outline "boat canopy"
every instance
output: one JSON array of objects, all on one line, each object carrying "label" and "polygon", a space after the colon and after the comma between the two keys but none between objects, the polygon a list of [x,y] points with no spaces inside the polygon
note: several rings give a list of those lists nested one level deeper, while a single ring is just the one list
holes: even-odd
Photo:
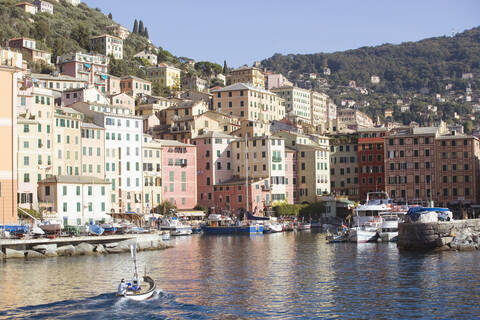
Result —
[{"label": "boat canopy", "polygon": [[184,211],[179,211],[175,214],[179,217],[204,217],[205,215],[205,213],[203,211],[199,210],[186,210]]},{"label": "boat canopy", "polygon": [[267,220],[271,219],[269,217],[265,217],[255,216],[250,212],[248,212],[247,215],[247,219],[250,220]]}]

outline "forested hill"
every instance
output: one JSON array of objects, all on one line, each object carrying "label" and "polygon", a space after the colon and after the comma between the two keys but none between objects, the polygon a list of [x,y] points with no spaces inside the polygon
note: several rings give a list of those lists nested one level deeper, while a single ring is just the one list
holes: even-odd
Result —
[{"label": "forested hill", "polygon": [[331,75],[325,76],[331,86],[348,85],[350,80],[356,80],[357,86],[368,87],[373,87],[370,81],[372,75],[378,75],[382,81],[374,86],[375,91],[379,92],[403,94],[407,91],[417,91],[423,88],[428,88],[434,92],[443,92],[446,81],[455,81],[462,78],[462,73],[480,73],[480,26],[449,37],[445,36],[427,39],[416,42],[408,42],[397,45],[387,44],[374,47],[363,47],[358,49],[332,53],[274,55],[260,62],[264,68],[285,74],[292,80],[297,80],[300,74],[307,73],[316,73],[323,74],[323,69],[328,66],[331,70]]}]

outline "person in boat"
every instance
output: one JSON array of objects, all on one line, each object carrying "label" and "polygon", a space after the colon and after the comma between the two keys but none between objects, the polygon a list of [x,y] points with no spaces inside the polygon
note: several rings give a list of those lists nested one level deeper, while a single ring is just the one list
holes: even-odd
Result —
[{"label": "person in boat", "polygon": [[140,291],[141,288],[140,287],[138,283],[138,280],[135,279],[133,282],[133,284],[131,288],[132,291]]},{"label": "person in boat", "polygon": [[129,287],[125,282],[125,279],[122,278],[120,283],[118,287],[117,294],[117,295],[122,296],[124,296],[126,294],[127,290]]}]

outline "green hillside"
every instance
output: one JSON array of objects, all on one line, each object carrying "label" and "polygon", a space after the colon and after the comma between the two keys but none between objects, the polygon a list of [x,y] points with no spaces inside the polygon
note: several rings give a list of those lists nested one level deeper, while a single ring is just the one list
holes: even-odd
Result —
[{"label": "green hillside", "polygon": [[[58,55],[78,50],[89,51],[89,37],[107,33],[106,28],[115,22],[105,14],[98,9],[93,9],[83,3],[75,7],[61,0],[60,3],[51,1],[54,7],[54,14],[38,13],[33,16],[14,6],[20,1],[10,0],[0,0],[0,43],[4,44],[11,38],[23,36],[37,40],[37,48],[52,52],[52,59],[54,63]],[[149,46],[148,38],[132,32],[124,42],[124,59],[119,61],[112,61],[109,67],[109,72],[116,76],[131,74],[144,78],[143,66],[147,66],[148,62],[133,58],[133,55]],[[160,47],[153,48],[159,56],[159,62],[166,62],[186,70],[189,68],[182,64],[179,59]],[[50,70],[31,65],[36,72],[50,72]]]},{"label": "green hillside", "polygon": [[[464,72],[480,73],[480,28],[478,27],[450,37],[441,37],[431,38],[416,42],[409,42],[396,45],[389,44],[373,47],[363,47],[358,49],[332,53],[274,55],[262,61],[262,66],[286,75],[291,71],[289,77],[295,81],[301,73],[323,73],[323,68],[327,66],[331,69],[332,74],[328,77],[329,83],[335,86],[348,85],[349,80],[355,80],[358,86],[374,88],[378,92],[402,94],[407,91],[418,91],[422,88],[428,88],[432,91],[442,93],[447,82],[459,80]],[[370,75],[378,75],[382,81],[375,86],[370,83]],[[479,84],[478,80],[471,84],[478,88]],[[460,82],[457,87],[465,85]]]}]

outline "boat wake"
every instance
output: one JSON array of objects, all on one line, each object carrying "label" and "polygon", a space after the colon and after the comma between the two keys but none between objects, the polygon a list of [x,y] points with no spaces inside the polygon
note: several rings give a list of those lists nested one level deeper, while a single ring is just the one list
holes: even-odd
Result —
[{"label": "boat wake", "polygon": [[84,299],[68,300],[45,304],[18,308],[4,311],[0,311],[0,319],[67,319],[110,319],[118,317],[124,319],[138,319],[138,313],[134,312],[141,312],[143,319],[162,319],[161,312],[166,306],[167,309],[169,305],[174,304],[175,296],[164,293],[161,289],[156,291],[152,298],[144,301],[135,301],[117,297],[115,293],[106,293]]}]

